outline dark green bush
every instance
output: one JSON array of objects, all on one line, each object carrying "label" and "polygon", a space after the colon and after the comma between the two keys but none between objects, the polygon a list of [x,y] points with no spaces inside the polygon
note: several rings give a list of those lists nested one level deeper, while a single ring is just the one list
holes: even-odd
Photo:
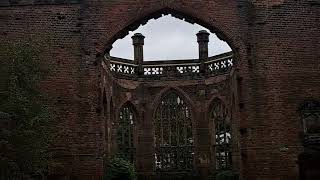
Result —
[{"label": "dark green bush", "polygon": [[225,170],[218,172],[215,177],[216,180],[238,180],[239,178],[238,174],[230,170]]},{"label": "dark green bush", "polygon": [[111,161],[106,162],[107,166],[106,164],[105,171],[104,180],[136,180],[136,174],[133,164],[128,161],[122,158],[118,157],[115,157],[110,160]]}]

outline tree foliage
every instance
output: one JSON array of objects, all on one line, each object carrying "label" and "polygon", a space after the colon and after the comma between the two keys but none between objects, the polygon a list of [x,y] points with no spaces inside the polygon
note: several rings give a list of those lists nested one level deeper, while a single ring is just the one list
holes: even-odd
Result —
[{"label": "tree foliage", "polygon": [[29,179],[35,176],[40,176],[46,173],[48,165],[51,161],[50,154],[48,148],[51,140],[53,136],[51,123],[54,117],[47,100],[39,90],[39,82],[44,78],[47,73],[40,59],[41,48],[36,44],[21,42],[5,42],[0,44],[0,128],[0,171],[1,179]]},{"label": "tree foliage", "polygon": [[136,173],[133,165],[128,161],[120,157],[117,156],[113,158],[108,162],[106,162],[105,173],[104,180],[136,180]]}]

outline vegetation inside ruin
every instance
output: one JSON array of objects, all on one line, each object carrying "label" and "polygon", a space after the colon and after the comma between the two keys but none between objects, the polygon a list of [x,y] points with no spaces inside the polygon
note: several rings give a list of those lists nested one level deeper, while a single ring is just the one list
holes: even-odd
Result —
[{"label": "vegetation inside ruin", "polygon": [[211,174],[210,179],[217,180],[239,180],[239,174],[233,171],[233,170],[226,169],[223,169],[219,170],[214,170]]},{"label": "vegetation inside ruin", "polygon": [[105,169],[104,180],[136,180],[136,174],[135,169],[132,163],[131,163],[127,160],[123,158],[117,156],[115,157],[114,157],[110,160],[105,162]]},{"label": "vegetation inside ruin", "polygon": [[49,102],[44,94],[40,93],[39,88],[39,84],[48,72],[41,63],[40,59],[41,49],[39,45],[31,43],[21,42],[11,42],[7,41],[0,44],[0,121],[1,125],[0,134],[0,171],[1,179],[22,179],[26,180],[44,176],[48,170],[48,165],[53,162],[51,159],[51,155],[48,150],[50,142],[53,138],[54,134],[52,130],[52,121],[54,117],[53,111],[50,107]]}]

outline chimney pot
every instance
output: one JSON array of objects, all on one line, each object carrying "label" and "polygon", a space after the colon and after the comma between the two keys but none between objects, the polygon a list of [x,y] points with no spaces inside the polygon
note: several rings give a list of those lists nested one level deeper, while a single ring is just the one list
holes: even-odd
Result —
[{"label": "chimney pot", "polygon": [[140,33],[135,33],[133,37],[132,35],[133,45],[136,46],[140,46],[144,45],[144,42],[145,36],[144,36]]}]

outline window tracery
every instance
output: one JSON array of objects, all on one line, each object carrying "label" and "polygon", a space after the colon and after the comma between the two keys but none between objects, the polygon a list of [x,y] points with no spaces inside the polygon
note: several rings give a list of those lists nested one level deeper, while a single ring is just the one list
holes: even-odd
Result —
[{"label": "window tracery", "polygon": [[119,114],[119,124],[118,128],[117,137],[119,153],[122,156],[132,162],[134,161],[135,150],[134,141],[134,130],[136,118],[136,116],[134,112],[132,107],[128,104],[126,104],[121,110]]},{"label": "window tracery", "polygon": [[155,137],[154,135],[155,142],[155,167],[157,171],[187,171],[192,169],[193,165],[193,158],[194,154],[193,147],[194,142],[192,132],[192,125],[191,114],[189,109],[184,101],[180,96],[173,92],[171,92],[163,98],[155,113]]},{"label": "window tracery", "polygon": [[211,112],[211,119],[213,122],[215,128],[214,129],[214,134],[215,142],[214,140],[215,157],[216,169],[227,169],[231,167],[232,165],[231,144],[231,137],[232,139],[231,131],[231,127],[230,118],[228,115],[228,111],[226,107],[222,102],[221,100],[217,99],[216,99],[212,107]]},{"label": "window tracery", "polygon": [[308,135],[316,134],[320,134],[320,102],[316,101],[308,101],[310,102],[306,102],[301,108],[301,112],[304,129],[304,133]]}]

